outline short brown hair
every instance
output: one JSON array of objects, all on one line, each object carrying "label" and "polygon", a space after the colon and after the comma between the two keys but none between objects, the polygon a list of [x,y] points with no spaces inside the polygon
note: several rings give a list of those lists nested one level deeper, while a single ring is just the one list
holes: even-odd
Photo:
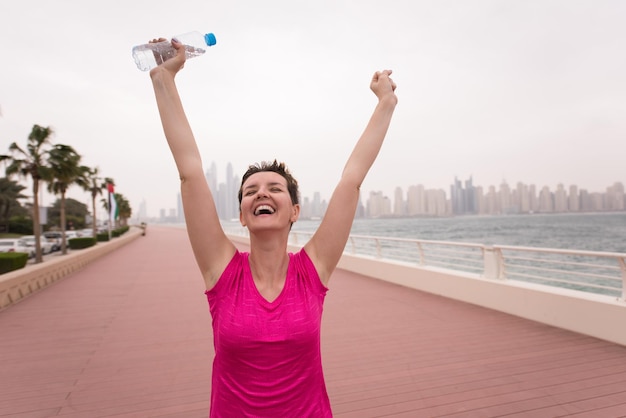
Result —
[{"label": "short brown hair", "polygon": [[256,163],[249,166],[247,172],[243,175],[238,195],[239,206],[241,206],[242,199],[243,185],[248,178],[252,175],[261,172],[274,172],[280,174],[286,181],[289,194],[294,205],[299,203],[299,193],[298,182],[291,174],[285,164],[286,163],[274,161],[272,162],[264,161],[260,163]]}]

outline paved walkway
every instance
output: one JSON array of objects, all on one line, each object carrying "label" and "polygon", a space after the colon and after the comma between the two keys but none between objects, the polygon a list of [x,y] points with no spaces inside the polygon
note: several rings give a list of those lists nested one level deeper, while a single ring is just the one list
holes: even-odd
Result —
[{"label": "paved walkway", "polygon": [[[626,417],[626,347],[625,347],[338,270],[332,279],[326,303],[323,333],[323,358],[329,393],[336,417],[605,417]],[[150,226],[147,235],[87,266],[84,270],[0,313],[0,417],[206,417],[209,406],[211,362],[213,354],[210,321],[204,290],[183,229]]]}]

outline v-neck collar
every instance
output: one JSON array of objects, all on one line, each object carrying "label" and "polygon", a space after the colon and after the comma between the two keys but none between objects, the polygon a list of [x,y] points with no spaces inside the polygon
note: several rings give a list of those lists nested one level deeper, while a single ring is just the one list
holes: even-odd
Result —
[{"label": "v-neck collar", "polygon": [[274,300],[270,301],[265,298],[260,292],[254,280],[251,269],[249,258],[249,252],[246,257],[245,268],[245,273],[247,284],[251,286],[252,291],[261,304],[268,307],[275,307],[279,305],[289,287],[291,282],[290,278],[293,276],[292,271],[292,254],[288,252],[289,260],[285,280],[283,287],[280,292]]}]

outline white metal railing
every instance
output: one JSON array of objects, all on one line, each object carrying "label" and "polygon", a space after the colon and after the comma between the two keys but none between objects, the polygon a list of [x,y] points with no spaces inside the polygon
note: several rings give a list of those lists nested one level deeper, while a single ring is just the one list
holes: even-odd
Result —
[{"label": "white metal railing", "polygon": [[503,278],[526,281],[608,295],[624,298],[626,286],[626,253],[598,252],[544,248],[522,247],[495,245],[494,249],[498,254],[499,276]]},{"label": "white metal railing", "polygon": [[[485,278],[499,280],[515,280],[612,296],[622,299],[626,299],[626,253],[599,252],[544,248],[522,247],[499,245],[487,246],[482,244],[357,235],[350,235],[344,252],[351,255],[408,262],[423,267],[436,267],[477,274]],[[296,246],[305,244],[314,233],[306,231],[291,231],[288,243]],[[248,236],[247,228],[229,228],[226,232],[233,235]]]}]

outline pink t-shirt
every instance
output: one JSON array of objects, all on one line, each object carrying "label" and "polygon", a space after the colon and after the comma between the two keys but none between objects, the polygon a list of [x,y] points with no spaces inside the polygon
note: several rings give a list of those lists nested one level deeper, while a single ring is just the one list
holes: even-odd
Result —
[{"label": "pink t-shirt", "polygon": [[284,288],[275,301],[269,302],[259,293],[252,276],[247,253],[237,251],[214,287],[206,293],[212,318],[215,353],[213,369],[210,417],[316,417],[333,417],[323,377],[320,344],[320,332],[324,298],[328,289],[322,284],[312,262],[304,250],[295,253],[291,253]]}]

